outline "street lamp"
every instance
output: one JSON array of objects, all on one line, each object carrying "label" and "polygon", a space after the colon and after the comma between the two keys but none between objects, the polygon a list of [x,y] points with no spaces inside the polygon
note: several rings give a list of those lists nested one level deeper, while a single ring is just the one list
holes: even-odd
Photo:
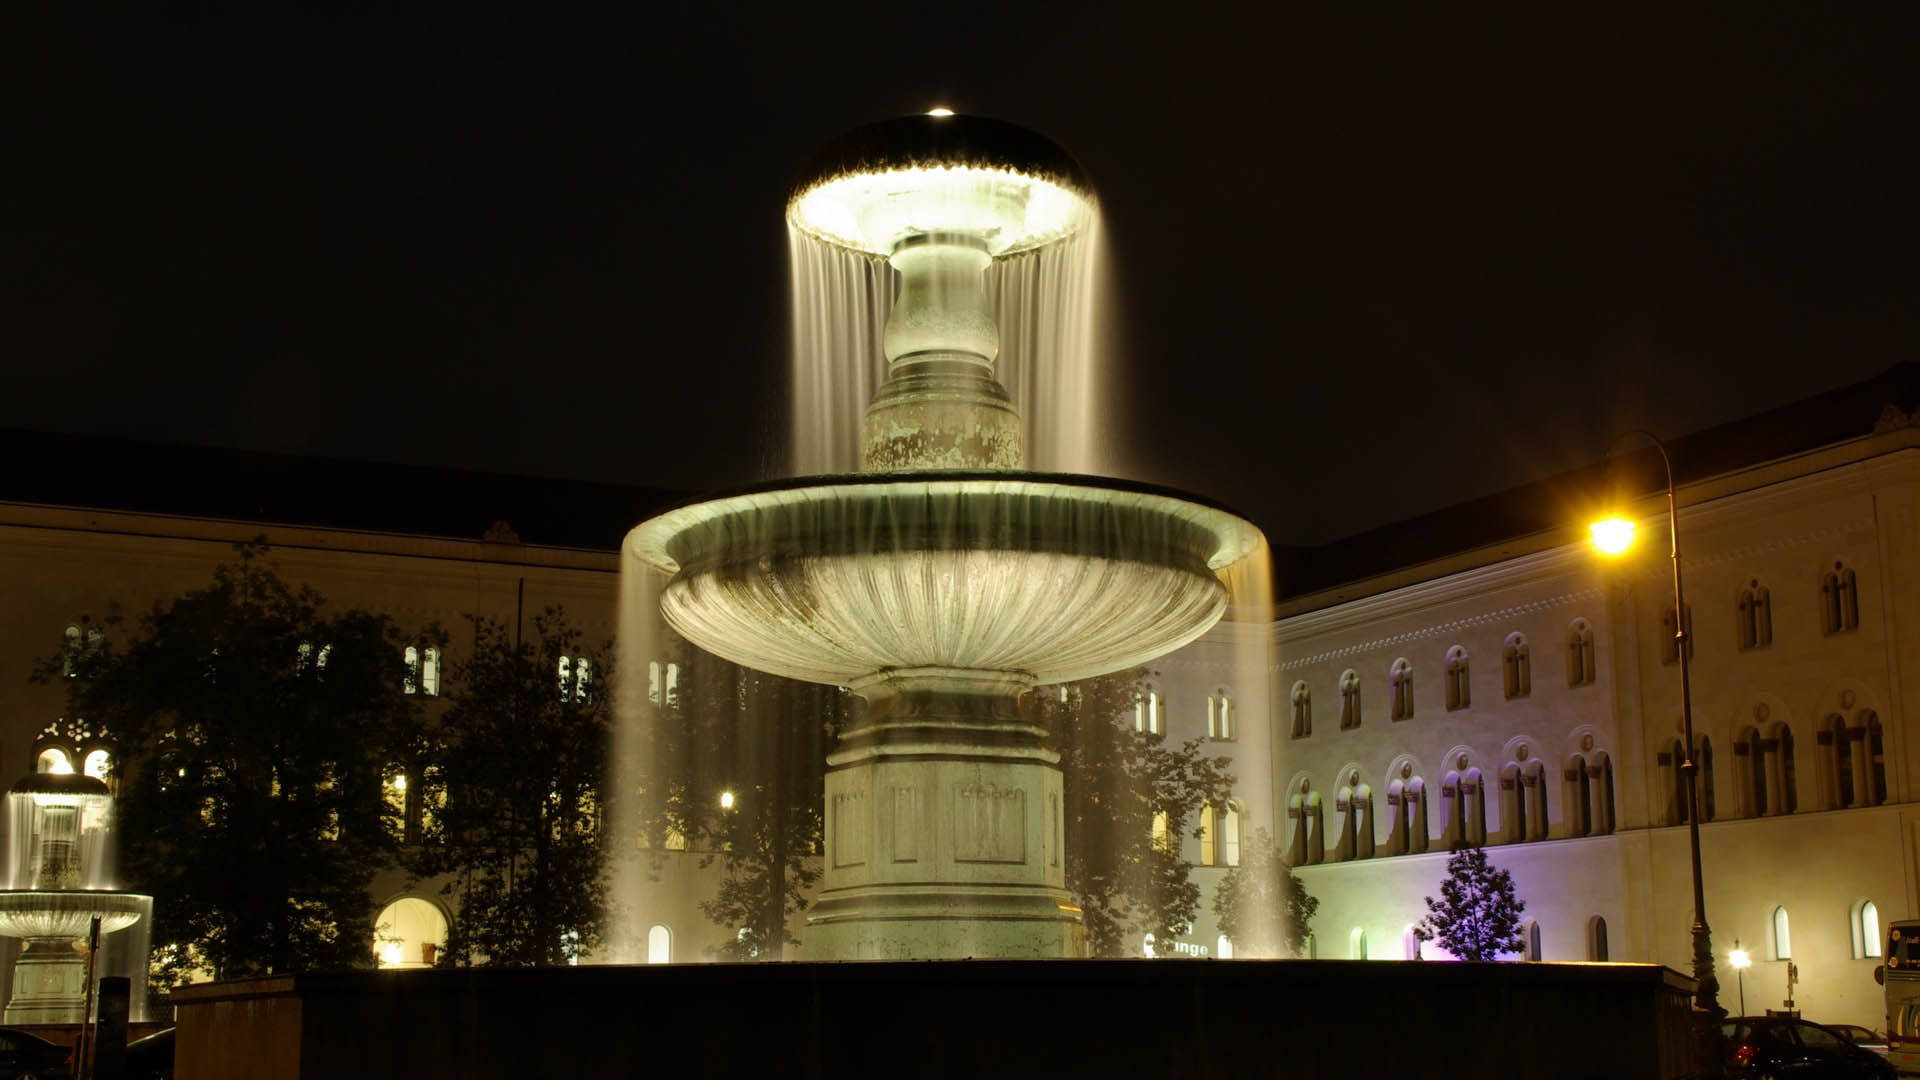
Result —
[{"label": "street lamp", "polygon": [[[1674,607],[1674,634],[1680,671],[1682,715],[1685,757],[1680,766],[1685,778],[1686,806],[1689,831],[1694,916],[1691,931],[1693,952],[1692,966],[1696,989],[1693,1016],[1697,1068],[1702,1076],[1721,1073],[1719,1020],[1726,1014],[1718,1002],[1718,986],[1704,906],[1704,889],[1700,848],[1695,743],[1692,722],[1688,633],[1677,522],[1677,497],[1670,455],[1661,440],[1645,431],[1627,433],[1644,437],[1658,450],[1665,469]],[[1619,556],[1632,548],[1635,531],[1632,520],[1623,514],[1609,516],[1589,526],[1590,537],[1597,550],[1608,556]]]},{"label": "street lamp", "polygon": [[1751,965],[1751,960],[1748,952],[1740,947],[1738,938],[1736,938],[1728,959],[1731,966],[1736,970],[1738,979],[1740,1003],[1740,1012],[1742,1016],[1746,1015],[1744,1000],[1744,973]]},{"label": "street lamp", "polygon": [[719,805],[723,811],[729,811],[733,809],[736,800],[734,793],[730,790],[723,790],[719,797]]}]

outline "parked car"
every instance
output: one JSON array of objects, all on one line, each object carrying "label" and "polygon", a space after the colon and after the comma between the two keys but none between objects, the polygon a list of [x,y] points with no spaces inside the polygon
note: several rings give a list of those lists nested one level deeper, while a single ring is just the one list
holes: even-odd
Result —
[{"label": "parked car", "polygon": [[1728,1053],[1727,1071],[1729,1076],[1784,1079],[1793,1078],[1860,1078],[1864,1080],[1896,1080],[1896,1071],[1886,1059],[1860,1047],[1835,1030],[1802,1020],[1774,1017],[1744,1017],[1725,1020],[1722,1027]]},{"label": "parked car", "polygon": [[1888,1041],[1886,1036],[1863,1026],[1846,1024],[1829,1024],[1824,1026],[1845,1036],[1857,1046],[1870,1051],[1884,1058],[1888,1056]]},{"label": "parked car", "polygon": [[169,1028],[129,1043],[125,1052],[125,1080],[172,1080],[174,1073],[175,1029]]},{"label": "parked car", "polygon": [[20,1029],[0,1027],[0,1080],[43,1080],[68,1077],[70,1072],[71,1049],[48,1041]]}]

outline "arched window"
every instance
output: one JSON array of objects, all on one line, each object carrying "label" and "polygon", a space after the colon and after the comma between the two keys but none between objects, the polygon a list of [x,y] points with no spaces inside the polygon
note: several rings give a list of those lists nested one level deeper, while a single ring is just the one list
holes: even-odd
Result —
[{"label": "arched window", "polygon": [[1842,562],[1835,562],[1832,571],[1822,575],[1821,591],[1822,628],[1824,633],[1834,633],[1852,630],[1858,628],[1859,616],[1857,580],[1853,570],[1845,567]]},{"label": "arched window", "polygon": [[398,763],[387,765],[383,772],[382,795],[384,806],[383,816],[389,829],[398,840],[409,841],[409,779],[406,768]]},{"label": "arched window", "polygon": [[1405,658],[1397,658],[1391,666],[1389,679],[1391,720],[1398,721],[1411,719],[1414,715],[1413,674],[1410,662]]},{"label": "arched window", "polygon": [[592,664],[590,659],[586,657],[578,657],[575,662],[575,671],[573,701],[583,703],[590,700],[592,691]]},{"label": "arched window", "polygon": [[1134,698],[1135,720],[1135,731],[1156,735],[1163,734],[1162,723],[1162,696],[1150,686],[1143,691],[1136,691]]},{"label": "arched window", "polygon": [[1447,651],[1445,660],[1446,708],[1451,711],[1467,708],[1470,704],[1469,658],[1465,649],[1457,644]]},{"label": "arched window", "polygon": [[1301,778],[1288,802],[1288,814],[1294,825],[1292,840],[1289,845],[1287,863],[1294,866],[1321,863],[1324,858],[1322,800],[1320,795],[1313,791],[1310,780]]},{"label": "arched window", "polygon": [[77,675],[76,661],[81,653],[83,644],[82,629],[77,625],[68,625],[64,632],[64,641],[63,674],[70,679]]},{"label": "arched window", "polygon": [[[410,645],[403,649],[403,662],[406,670],[403,679],[403,693],[410,695],[418,693],[419,649]],[[299,666],[304,667],[311,650],[311,643],[301,642],[299,648]]]},{"label": "arched window", "polygon": [[1216,943],[1216,957],[1223,959],[1232,959],[1234,954],[1232,941],[1224,933],[1217,936]]},{"label": "arched window", "polygon": [[1207,710],[1208,738],[1221,741],[1231,741],[1235,739],[1235,724],[1232,698],[1224,688],[1218,688],[1214,694],[1208,697]]},{"label": "arched window", "polygon": [[1409,850],[1413,853],[1427,852],[1430,844],[1427,801],[1424,782],[1420,777],[1415,776],[1406,781],[1403,797],[1409,816]]},{"label": "arched window", "polygon": [[90,777],[104,781],[109,779],[112,765],[111,757],[108,751],[104,749],[94,749],[86,754],[83,760],[83,773]]},{"label": "arched window", "polygon": [[[1679,639],[1677,635],[1673,608],[1668,607],[1662,615],[1662,662],[1668,664],[1676,663],[1679,658]],[[1690,603],[1684,608],[1684,616],[1680,629],[1684,630],[1687,654],[1687,658],[1691,661],[1695,655],[1693,627]]]},{"label": "arched window", "polygon": [[40,751],[36,761],[36,771],[40,773],[71,774],[74,770],[71,758],[66,750],[56,747],[48,747]]},{"label": "arched window", "polygon": [[648,699],[650,704],[656,707],[662,706],[664,700],[663,696],[662,681],[663,669],[660,661],[649,661],[648,670]]},{"label": "arched window", "polygon": [[1825,805],[1829,810],[1856,806],[1854,748],[1843,717],[1834,713],[1828,716],[1815,736],[1824,775],[1826,792]]},{"label": "arched window", "polygon": [[1773,738],[1768,740],[1768,757],[1771,804],[1777,813],[1792,813],[1797,811],[1797,784],[1794,737],[1789,726],[1782,722],[1776,728]]},{"label": "arched window", "polygon": [[387,905],[376,919],[375,943],[380,969],[413,969],[433,966],[445,946],[448,924],[445,914],[437,904],[422,898],[406,897]]},{"label": "arched window", "polygon": [[1467,840],[1466,813],[1462,792],[1463,780],[1459,772],[1449,771],[1443,778],[1441,795],[1447,818],[1442,840],[1449,850]]},{"label": "arched window", "polygon": [[1607,962],[1609,958],[1609,947],[1606,921],[1603,917],[1596,915],[1590,918],[1588,926],[1588,960],[1598,962]]},{"label": "arched window", "polygon": [[1340,674],[1339,683],[1341,697],[1340,730],[1346,730],[1357,727],[1361,724],[1360,679],[1356,671],[1349,669]]},{"label": "arched window", "polygon": [[1240,810],[1237,804],[1229,802],[1219,816],[1219,855],[1223,866],[1236,867],[1240,864]]},{"label": "arched window", "polygon": [[1591,686],[1596,680],[1595,643],[1593,630],[1587,619],[1581,618],[1573,621],[1569,628],[1567,639],[1567,674],[1569,687]]},{"label": "arched window", "polygon": [[1464,810],[1467,842],[1476,845],[1484,845],[1487,840],[1487,819],[1484,781],[1480,769],[1471,767],[1463,774],[1461,782],[1461,797]]},{"label": "arched window", "polygon": [[1659,755],[1659,763],[1667,768],[1667,823],[1671,825],[1685,824],[1688,820],[1687,780],[1684,769],[1685,748],[1681,739],[1675,738],[1670,741],[1667,750]]},{"label": "arched window", "polygon": [[1529,838],[1526,790],[1522,780],[1522,769],[1518,763],[1510,761],[1503,767],[1500,777],[1500,792],[1503,841],[1509,843],[1525,842]]},{"label": "arched window", "polygon": [[661,924],[655,924],[649,929],[647,939],[647,964],[665,964],[671,962],[672,938],[669,928]]},{"label": "arched window", "polygon": [[1506,637],[1502,652],[1504,697],[1508,700],[1529,696],[1531,687],[1530,662],[1530,648],[1524,636],[1517,632]]},{"label": "arched window", "polygon": [[1715,820],[1717,816],[1716,794],[1714,772],[1714,760],[1711,739],[1703,734],[1699,740],[1698,774],[1701,817],[1703,822]]},{"label": "arched window", "polygon": [[1375,844],[1371,787],[1358,782],[1357,773],[1350,773],[1336,795],[1336,812],[1341,815],[1341,831],[1337,841],[1338,858],[1349,860],[1373,857]]},{"label": "arched window", "polygon": [[1156,811],[1152,816],[1150,824],[1150,845],[1156,849],[1166,851],[1177,851],[1177,845],[1171,832],[1168,813],[1164,811]]},{"label": "arched window", "polygon": [[1768,808],[1768,797],[1764,741],[1757,727],[1749,726],[1736,735],[1734,746],[1736,790],[1739,816],[1754,817],[1764,815]]},{"label": "arched window", "polygon": [[420,771],[420,779],[415,797],[419,810],[420,823],[419,830],[420,838],[430,841],[441,839],[441,826],[447,800],[447,794],[444,770],[438,764],[427,764]]},{"label": "arched window", "polygon": [[1853,956],[1857,959],[1876,958],[1882,955],[1879,918],[1876,905],[1869,900],[1861,900],[1854,905],[1852,915]]},{"label": "arched window", "polygon": [[1576,753],[1569,758],[1563,776],[1567,786],[1566,805],[1570,836],[1586,836],[1591,834],[1593,824],[1591,816],[1592,801],[1591,782],[1585,758]]},{"label": "arched window", "polygon": [[1613,832],[1617,823],[1613,768],[1609,754],[1598,750],[1593,752],[1587,766],[1590,782],[1589,787],[1590,799],[1588,815],[1592,835],[1607,835]]},{"label": "arched window", "polygon": [[1784,906],[1777,906],[1773,911],[1772,917],[1773,939],[1773,959],[1777,961],[1791,960],[1792,954],[1788,915]]},{"label": "arched window", "polygon": [[1203,866],[1217,866],[1216,816],[1214,807],[1210,804],[1204,804],[1200,809],[1199,820],[1200,862]]},{"label": "arched window", "polygon": [[1364,929],[1360,927],[1354,927],[1350,933],[1349,959],[1364,960],[1368,959],[1368,952],[1367,937]]},{"label": "arched window", "polygon": [[420,669],[420,682],[421,692],[426,696],[438,696],[440,688],[440,653],[437,647],[428,646],[422,649]]},{"label": "arched window", "polygon": [[1868,805],[1880,805],[1885,802],[1887,795],[1884,730],[1874,710],[1865,710],[1863,714],[1864,720],[1859,726],[1864,730],[1865,767],[1863,771],[1867,782],[1863,801]]},{"label": "arched window", "polygon": [[1542,951],[1541,932],[1538,922],[1534,920],[1528,920],[1523,931],[1523,940],[1524,946],[1522,957],[1525,961],[1537,962],[1543,960]]},{"label": "arched window", "polygon": [[1410,924],[1403,931],[1403,956],[1405,960],[1413,961],[1421,959],[1420,950],[1421,943],[1415,931],[1415,927]]},{"label": "arched window", "polygon": [[561,701],[569,700],[573,692],[572,657],[563,655],[558,658],[557,665],[557,690],[558,696]]},{"label": "arched window", "polygon": [[1755,579],[1738,592],[1736,603],[1736,623],[1739,649],[1745,650],[1768,646],[1771,642],[1772,632],[1769,590]]},{"label": "arched window", "polygon": [[1306,681],[1298,681],[1293,685],[1290,695],[1292,714],[1292,738],[1303,738],[1311,735],[1311,713],[1310,690]]}]

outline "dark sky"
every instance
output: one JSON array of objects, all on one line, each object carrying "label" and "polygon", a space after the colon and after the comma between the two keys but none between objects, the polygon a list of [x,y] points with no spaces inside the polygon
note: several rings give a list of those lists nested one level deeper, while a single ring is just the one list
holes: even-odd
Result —
[{"label": "dark sky", "polygon": [[1520,10],[1493,16],[1442,4],[1417,17],[1178,6],[942,5],[890,4],[860,11],[825,5],[633,5],[616,17],[559,16],[542,4],[312,15],[138,4],[116,15],[51,3],[14,32],[0,188],[0,425],[694,488],[754,481],[785,453],[785,189],[815,148],[847,127],[940,103],[1037,127],[1075,152],[1100,186],[1122,278],[1129,408],[1113,424],[1133,445],[1139,475],[1229,500],[1283,541],[1324,540],[1591,460],[1624,427],[1678,434],[1861,378],[1915,355],[1920,160],[1912,5],[1822,4]]}]

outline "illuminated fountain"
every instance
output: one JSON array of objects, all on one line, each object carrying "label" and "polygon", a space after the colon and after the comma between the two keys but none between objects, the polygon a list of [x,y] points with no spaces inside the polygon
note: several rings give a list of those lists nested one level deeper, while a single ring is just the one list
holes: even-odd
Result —
[{"label": "illuminated fountain", "polygon": [[1043,728],[1021,714],[1017,698],[1033,686],[1082,679],[1131,667],[1184,646],[1215,624],[1228,604],[1220,574],[1259,546],[1260,532],[1241,518],[1182,494],[1109,479],[1025,472],[1020,417],[994,371],[1000,336],[981,283],[988,265],[1072,237],[1092,213],[1090,188],[1076,163],[1055,144],[1027,130],[978,118],[925,115],[872,124],[830,144],[788,205],[789,222],[819,241],[887,260],[902,278],[883,336],[888,375],[865,411],[860,474],[796,479],[682,507],[641,524],[626,537],[625,557],[670,577],[659,598],[664,619],[686,639],[723,658],[784,677],[848,687],[866,703],[828,758],[823,889],[810,913],[803,945],[810,959],[1079,956],[1079,914],[1065,890],[1061,774]]},{"label": "illuminated fountain", "polygon": [[110,794],[105,782],[85,774],[42,772],[19,781],[9,790],[14,827],[13,882],[25,882],[26,887],[0,890],[0,936],[23,938],[26,945],[14,964],[12,994],[3,1016],[8,1024],[81,1022],[87,975],[80,947],[90,936],[92,919],[99,918],[101,937],[130,927],[150,911],[151,897],[96,887],[105,881]]}]

